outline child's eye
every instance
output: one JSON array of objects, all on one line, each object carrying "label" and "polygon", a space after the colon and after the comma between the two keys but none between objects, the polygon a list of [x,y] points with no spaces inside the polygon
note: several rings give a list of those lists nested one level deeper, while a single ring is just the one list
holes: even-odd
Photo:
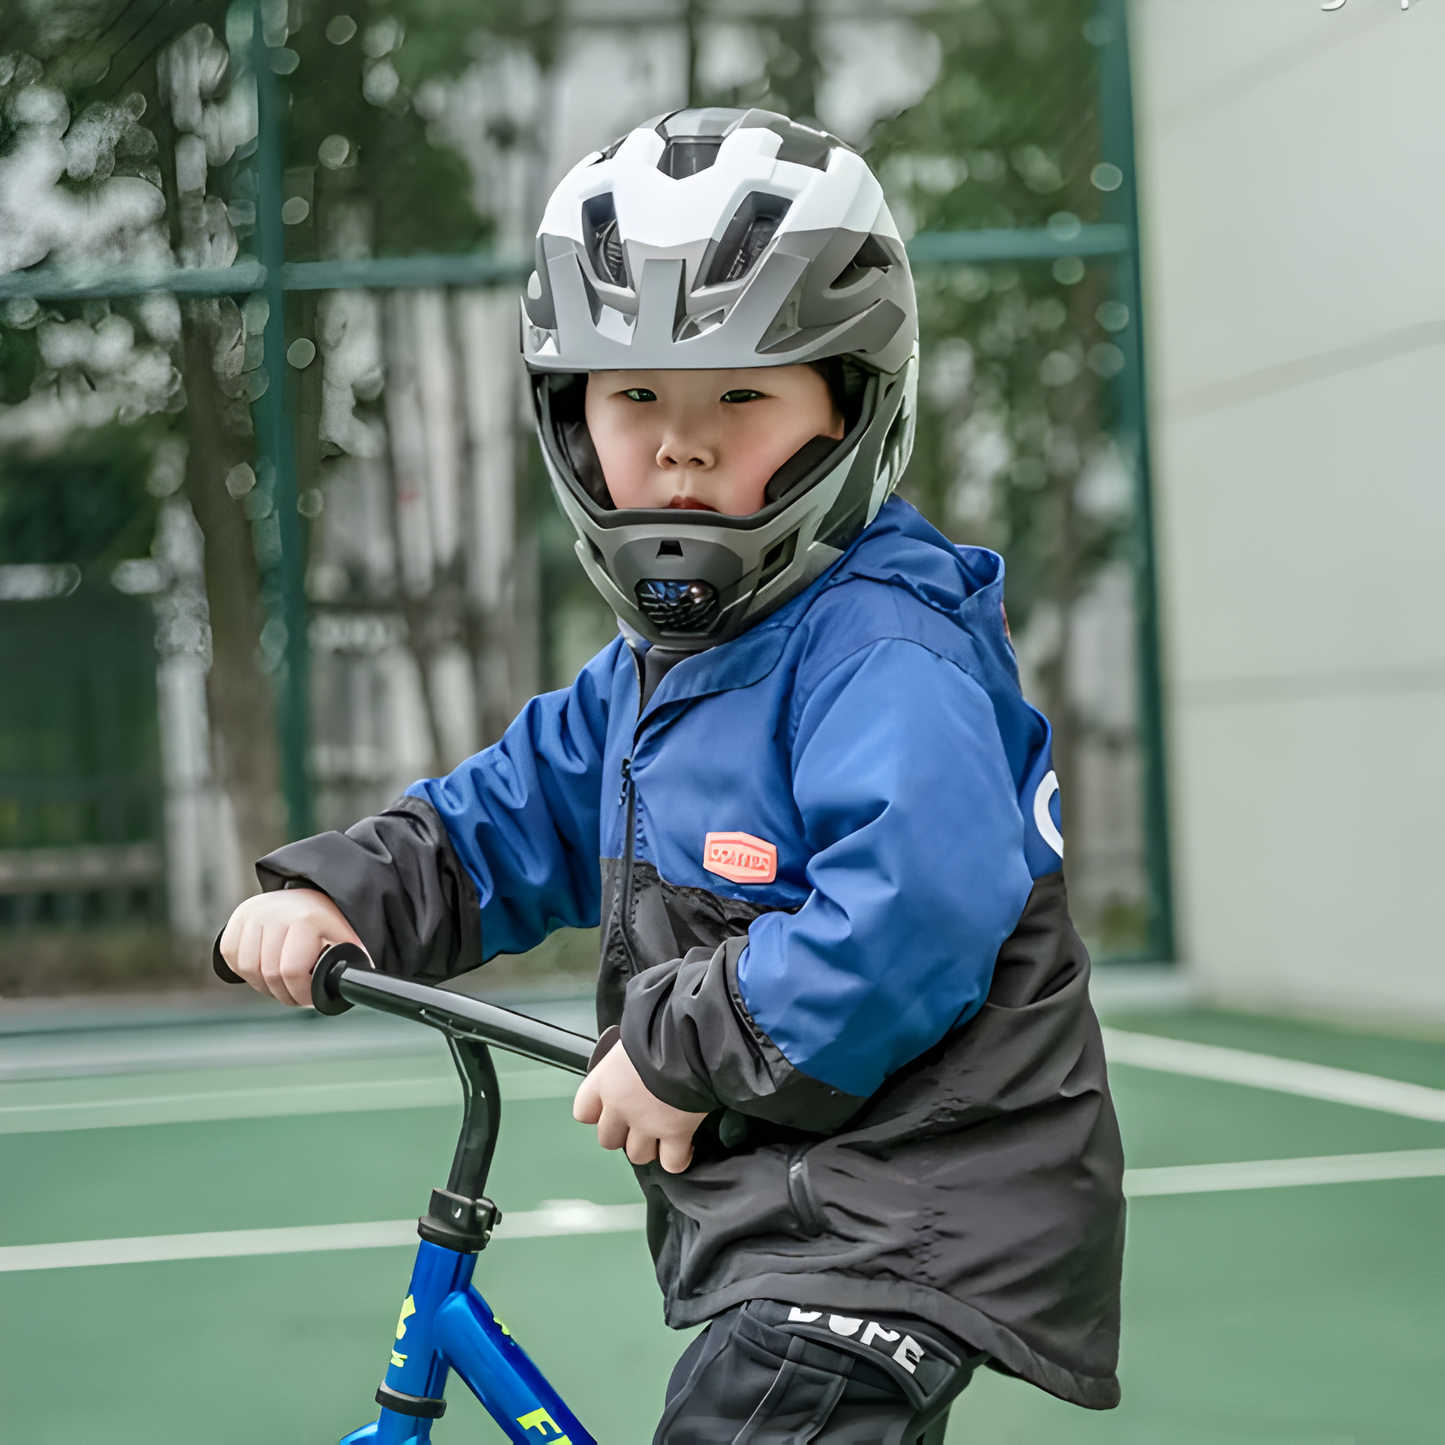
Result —
[{"label": "child's eye", "polygon": [[735,389],[724,393],[720,399],[723,403],[742,403],[762,398],[764,394],[752,389]]},{"label": "child's eye", "polygon": [[651,402],[657,400],[656,394],[648,388],[632,388],[625,390],[622,394],[634,402]]}]

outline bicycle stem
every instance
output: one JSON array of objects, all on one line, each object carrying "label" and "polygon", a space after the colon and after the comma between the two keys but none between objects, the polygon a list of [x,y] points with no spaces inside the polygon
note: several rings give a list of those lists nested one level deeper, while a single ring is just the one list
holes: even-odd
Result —
[{"label": "bicycle stem", "polygon": [[464,1098],[463,1121],[447,1185],[447,1192],[474,1200],[484,1194],[488,1175],[499,1132],[501,1107],[498,1080],[488,1047],[483,1043],[449,1034],[446,1041],[463,1084]]},{"label": "bicycle stem", "polygon": [[501,1214],[484,1193],[500,1127],[500,1092],[489,1044],[580,1074],[586,1074],[596,1044],[593,1040],[469,996],[376,972],[363,950],[353,944],[337,944],[325,951],[313,971],[311,989],[314,1006],[323,1014],[337,1014],[359,1004],[427,1024],[444,1034],[463,1088],[463,1120],[446,1188],[433,1191],[428,1212],[419,1222],[419,1232],[424,1240],[466,1254],[485,1247]]}]

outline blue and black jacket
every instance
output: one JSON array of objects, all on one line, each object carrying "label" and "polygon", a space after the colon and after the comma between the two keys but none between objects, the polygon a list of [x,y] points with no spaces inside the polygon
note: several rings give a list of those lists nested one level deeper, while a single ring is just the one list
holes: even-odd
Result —
[{"label": "blue and black jacket", "polygon": [[1088,958],[1067,916],[1058,796],[1047,722],[1023,700],[1003,615],[1003,564],[992,552],[952,545],[904,501],[892,499],[829,573],[738,639],[697,654],[673,653],[621,637],[585,667],[571,688],[533,699],[498,743],[349,830],[285,847],[258,864],[264,887],[310,884],[332,894],[383,970],[437,979],[534,946],[556,927],[602,926],[598,1027],[619,1026],[627,1053],[658,1098],[710,1116],[684,1174],[639,1167],[669,1323],[685,1327],[750,1298],[921,1316],[993,1356],[996,1365],[1080,1405],[1115,1404],[1123,1165],[1096,1022],[1087,997]]}]

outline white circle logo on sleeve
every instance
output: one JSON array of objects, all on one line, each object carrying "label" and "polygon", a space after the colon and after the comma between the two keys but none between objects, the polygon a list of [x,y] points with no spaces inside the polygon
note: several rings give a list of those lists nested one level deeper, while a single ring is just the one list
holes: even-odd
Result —
[{"label": "white circle logo on sleeve", "polygon": [[1059,790],[1059,784],[1055,770],[1050,770],[1039,783],[1033,799],[1033,816],[1036,827],[1043,840],[1062,858],[1064,854],[1064,841],[1059,828],[1055,825],[1049,810],[1049,805],[1053,797]]}]

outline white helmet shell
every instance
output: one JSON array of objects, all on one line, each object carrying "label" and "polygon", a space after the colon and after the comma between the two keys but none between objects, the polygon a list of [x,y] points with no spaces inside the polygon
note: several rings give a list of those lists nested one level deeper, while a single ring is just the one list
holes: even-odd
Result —
[{"label": "white helmet shell", "polygon": [[[592,580],[624,621],[655,643],[697,647],[723,640],[787,600],[821,572],[871,520],[902,472],[912,443],[917,343],[916,305],[906,253],[877,181],[860,156],[835,138],[770,112],[712,109],[679,112],[640,127],[572,168],[552,195],[537,236],[536,264],[523,305],[523,353],[532,376],[544,454],[561,504],[579,534],[578,555]],[[832,362],[835,398],[846,372],[848,429],[841,443],[810,442],[769,484],[765,508],[748,517],[613,508],[585,430],[578,381],[587,372],[629,369],[725,369]]]}]

